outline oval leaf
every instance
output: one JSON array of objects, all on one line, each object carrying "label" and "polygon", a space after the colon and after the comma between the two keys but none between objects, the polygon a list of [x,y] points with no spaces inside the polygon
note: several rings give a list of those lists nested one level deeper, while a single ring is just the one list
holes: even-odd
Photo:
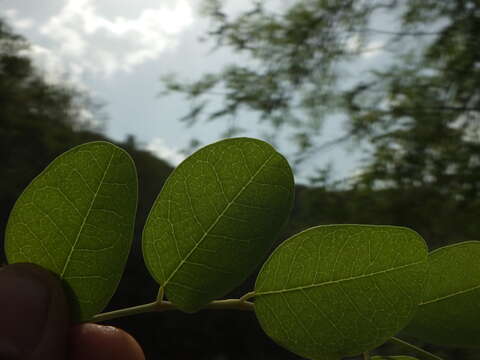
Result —
[{"label": "oval leaf", "polygon": [[134,221],[137,203],[137,179],[135,167],[129,155],[118,147],[106,142],[93,142],[76,147],[58,157],[28,186],[16,202],[9,219],[6,231],[5,250],[9,263],[28,262],[37,264],[54,272],[63,280],[69,294],[75,318],[79,320],[86,320],[104,309],[114,292],[122,274],[132,242]]},{"label": "oval leaf", "polygon": [[420,300],[422,287],[425,276],[427,252],[425,241],[411,229],[387,226],[347,225],[332,225],[311,228],[287,240],[276,249],[261,269],[255,285],[255,312],[264,331],[279,344],[297,354],[307,358],[327,360],[356,355],[379,346],[404,327],[411,318]]},{"label": "oval leaf", "polygon": [[469,241],[440,248],[430,253],[428,260],[428,275],[423,298],[412,321],[405,330],[406,333],[413,335],[424,341],[440,345],[447,345],[463,347],[480,347],[480,241]]},{"label": "oval leaf", "polygon": [[242,282],[264,258],[291,210],[294,190],[293,176],[287,161],[267,143],[255,139],[238,138],[221,141],[202,148],[180,164],[170,176],[155,203],[148,218],[143,235],[143,251],[146,264],[151,274],[165,291],[168,298],[183,311],[194,312],[212,300],[224,295]]}]

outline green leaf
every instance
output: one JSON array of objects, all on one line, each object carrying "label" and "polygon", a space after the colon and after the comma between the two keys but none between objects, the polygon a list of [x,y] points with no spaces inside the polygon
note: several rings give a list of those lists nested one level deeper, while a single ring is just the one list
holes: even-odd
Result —
[{"label": "green leaf", "polygon": [[417,360],[419,359],[410,356],[400,355],[398,356],[375,356],[371,357],[371,360]]},{"label": "green leaf", "polygon": [[419,235],[410,229],[390,226],[349,225],[332,225],[311,228],[292,237],[278,247],[263,266],[257,279],[255,287],[255,311],[262,328],[274,341],[298,355],[312,359],[337,360],[344,356],[353,356],[372,349],[382,344],[406,325],[411,318],[421,298],[421,292],[425,278],[427,251],[425,243]]},{"label": "green leaf", "polygon": [[121,277],[131,246],[137,202],[137,179],[135,167],[129,155],[118,147],[106,142],[93,142],[76,147],[58,157],[28,186],[16,202],[9,219],[6,231],[5,250],[9,263],[24,262],[35,263],[56,273],[63,280],[69,294],[75,319],[86,320],[103,310],[113,294]]},{"label": "green leaf", "polygon": [[447,345],[463,347],[480,347],[480,241],[468,241],[440,248],[430,253],[428,260],[428,275],[424,293],[419,309],[412,321],[405,330],[405,332],[427,342],[440,345]]},{"label": "green leaf", "polygon": [[291,210],[294,191],[293,175],[287,161],[267,143],[255,139],[236,138],[221,141],[202,148],[179,165],[167,180],[150,213],[143,234],[143,251],[146,264],[151,274],[165,291],[168,298],[183,311],[194,312],[212,300],[223,296],[243,281],[265,257]]}]

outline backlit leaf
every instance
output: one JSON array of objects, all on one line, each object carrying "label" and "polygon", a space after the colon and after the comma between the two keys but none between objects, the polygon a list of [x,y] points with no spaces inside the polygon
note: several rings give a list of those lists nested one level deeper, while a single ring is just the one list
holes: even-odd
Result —
[{"label": "backlit leaf", "polygon": [[193,312],[209,302],[224,295],[242,282],[265,257],[288,215],[292,206],[294,187],[292,172],[286,160],[268,144],[262,141],[246,138],[235,138],[221,141],[202,148],[180,164],[168,179],[150,213],[143,235],[143,251],[146,264],[151,274],[165,291],[168,299],[184,311]]},{"label": "backlit leaf", "polygon": [[137,180],[135,167],[129,155],[118,147],[106,142],[95,142],[76,147],[58,157],[30,184],[18,199],[10,216],[6,230],[5,249],[9,263],[28,262],[37,264],[54,272],[63,280],[69,294],[76,320],[86,320],[104,309],[114,292],[121,277],[130,248],[133,236],[133,227],[137,203]]},{"label": "backlit leaf", "polygon": [[332,225],[312,228],[293,236],[278,247],[263,266],[255,284],[255,312],[264,331],[279,344],[297,354],[310,359],[321,360],[337,360],[344,356],[353,356],[377,347],[403,328],[411,318],[420,300],[426,269],[427,248],[424,241],[416,232],[406,228],[386,226],[350,225]]},{"label": "backlit leaf", "polygon": [[409,334],[413,335],[424,341],[436,344],[466,347],[480,347],[480,241],[468,241],[440,248],[430,253],[428,260],[428,275],[424,294],[418,310],[411,322],[405,330]]}]

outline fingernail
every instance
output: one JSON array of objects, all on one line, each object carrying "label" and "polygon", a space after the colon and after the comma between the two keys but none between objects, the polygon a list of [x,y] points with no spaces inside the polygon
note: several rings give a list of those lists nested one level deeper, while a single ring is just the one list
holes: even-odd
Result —
[{"label": "fingernail", "polygon": [[0,359],[6,359],[10,360],[27,358],[34,350],[42,338],[43,331],[48,317],[48,312],[50,300],[50,296],[48,287],[39,276],[35,276],[35,274],[22,264],[16,264],[0,268]]}]

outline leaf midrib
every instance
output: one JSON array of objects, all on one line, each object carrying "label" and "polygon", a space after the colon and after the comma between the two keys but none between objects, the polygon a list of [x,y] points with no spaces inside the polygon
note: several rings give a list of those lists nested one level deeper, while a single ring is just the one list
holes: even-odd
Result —
[{"label": "leaf midrib", "polygon": [[208,228],[203,234],[199,240],[179,263],[162,285],[161,287],[164,288],[176,274],[193,253],[201,244],[213,228],[228,210],[235,201],[252,182],[256,177],[260,173],[275,154],[274,153],[269,156],[253,175],[252,175],[248,181],[239,191],[228,203],[223,210],[216,218]]},{"label": "leaf midrib", "polygon": [[88,209],[84,217],[81,225],[78,232],[75,240],[71,248],[64,265],[62,270],[60,274],[60,278],[64,278],[64,275],[69,263],[78,243],[84,227],[92,209],[101,187],[104,181],[106,175],[110,167],[112,161],[115,154],[115,149],[112,149],[112,153],[108,163],[103,173],[102,177],[94,194],[91,201]]},{"label": "leaf midrib", "polygon": [[255,297],[261,296],[263,295],[278,294],[296,291],[301,291],[313,288],[318,288],[318,287],[341,283],[354,280],[371,277],[377,275],[387,273],[398,270],[425,262],[425,260],[422,260],[411,263],[379,271],[367,274],[346,278],[324,282],[320,283],[294,287],[292,288],[275,290],[260,292],[255,292]]},{"label": "leaf midrib", "polygon": [[462,290],[443,296],[430,300],[420,303],[419,306],[422,306],[443,301],[455,296],[460,295],[473,291],[477,289],[480,289],[480,284],[473,287],[466,289]]}]

